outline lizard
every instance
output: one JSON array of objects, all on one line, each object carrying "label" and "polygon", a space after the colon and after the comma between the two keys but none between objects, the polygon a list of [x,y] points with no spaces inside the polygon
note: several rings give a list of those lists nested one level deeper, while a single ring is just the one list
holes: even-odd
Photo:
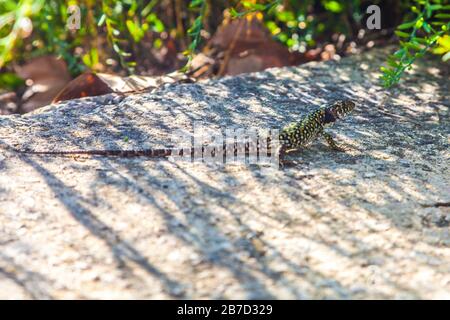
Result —
[{"label": "lizard", "polygon": [[[285,153],[305,147],[312,142],[322,136],[330,147],[337,151],[345,151],[345,149],[337,144],[329,133],[324,130],[327,127],[331,126],[338,120],[350,113],[355,107],[355,103],[350,100],[342,100],[324,105],[306,115],[306,117],[297,122],[294,122],[286,126],[281,129],[278,136],[279,144],[276,150],[282,164]],[[16,150],[17,152],[25,154],[46,155],[92,155],[105,156],[128,157],[167,157],[175,155],[183,155],[185,149],[163,148],[155,149],[131,150],[85,150],[63,151],[22,151]],[[194,155],[194,148],[190,148],[191,155]],[[267,138],[268,147],[270,145],[270,138]],[[226,151],[226,145],[222,146]],[[245,149],[248,151],[248,144]],[[234,149],[235,154],[237,149]]]},{"label": "lizard", "polygon": [[279,154],[283,155],[286,153],[306,146],[318,138],[322,136],[330,147],[337,151],[345,151],[346,149],[338,145],[330,134],[324,130],[325,128],[333,125],[337,120],[342,118],[351,112],[352,112],[355,107],[355,103],[350,100],[341,100],[324,105],[309,114],[303,119],[297,122],[294,122],[282,128],[279,134]]}]

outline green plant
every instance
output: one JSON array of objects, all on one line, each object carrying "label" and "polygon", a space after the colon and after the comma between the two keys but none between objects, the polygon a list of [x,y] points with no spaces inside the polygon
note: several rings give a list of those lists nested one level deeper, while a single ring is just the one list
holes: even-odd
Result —
[{"label": "green plant", "polygon": [[205,16],[207,9],[207,0],[192,0],[189,5],[189,9],[198,11],[198,14],[194,21],[190,27],[187,31],[187,34],[190,36],[191,40],[187,50],[182,53],[188,58],[187,64],[180,70],[184,71],[188,70],[194,54],[200,44],[201,32],[203,28]]},{"label": "green plant", "polygon": [[308,48],[316,47],[318,39],[330,37],[334,33],[340,33],[350,35],[354,31],[347,21],[350,19],[356,23],[360,28],[362,5],[360,0],[345,1],[341,0],[329,0],[279,1],[281,0],[269,1],[263,4],[254,1],[242,1],[241,3],[245,10],[238,12],[234,9],[231,10],[232,17],[241,17],[254,12],[259,12],[264,13],[264,20],[265,24],[275,39],[287,46],[290,50],[304,52]]},{"label": "green plant", "polygon": [[112,0],[102,0],[103,13],[99,19],[98,26],[105,24],[108,39],[111,44],[114,51],[119,57],[121,65],[127,69],[131,73],[133,73],[137,62],[133,59],[134,45],[140,43],[147,31],[153,31],[161,33],[165,30],[165,26],[153,11],[159,0],[152,0],[143,6],[141,1],[131,0],[120,1]]},{"label": "green plant", "polygon": [[18,2],[10,0],[0,1],[0,68],[13,58],[12,50],[23,37],[28,36],[32,29],[30,17],[38,13],[41,9],[44,3],[44,0],[22,0]]},{"label": "green plant", "polygon": [[13,90],[17,88],[25,83],[25,81],[16,75],[17,74],[6,72],[2,72],[4,73],[0,73],[0,88],[5,88],[11,90]]},{"label": "green plant", "polygon": [[231,8],[230,12],[233,19],[234,18],[239,18],[247,15],[251,13],[260,12],[268,12],[272,10],[277,6],[281,4],[282,1],[280,0],[269,1],[269,2],[265,4],[259,3],[257,1],[253,0],[254,1],[241,1],[240,3],[245,9],[244,11],[240,12],[238,12],[235,8]]},{"label": "green plant", "polygon": [[78,59],[73,54],[74,49],[81,44],[81,39],[89,35],[89,28],[82,28],[76,38],[72,36],[66,27],[66,22],[68,18],[67,6],[62,6],[59,0],[46,0],[41,7],[40,11],[36,14],[32,16],[33,22],[34,35],[35,39],[32,43],[33,50],[29,56],[38,56],[46,54],[52,54],[56,53],[62,57],[67,62],[69,70],[76,74],[83,71],[84,67],[78,63]]},{"label": "green plant", "polygon": [[[230,0],[226,1],[204,0],[45,0],[0,0],[0,68],[4,68],[9,61],[20,62],[39,55],[54,54],[64,57],[73,76],[88,68],[95,70],[107,70],[135,72],[136,67],[146,70],[141,64],[142,60],[153,66],[161,62],[157,58],[157,50],[170,47],[172,58],[174,50],[184,51],[189,64],[193,55],[201,45],[202,38],[212,34],[223,19],[222,14],[226,9],[236,19],[253,13],[263,21],[275,39],[287,46],[290,50],[303,52],[318,45],[329,42],[333,35],[346,35],[348,39],[355,39],[357,31],[362,28],[363,8],[369,4],[381,4],[382,0],[303,0]],[[406,7],[405,23],[399,26],[397,34],[402,40],[400,48],[388,61],[388,66],[383,69],[385,85],[390,86],[398,80],[405,69],[409,68],[416,58],[429,51],[442,55],[444,61],[450,58],[450,49],[448,0],[410,0],[396,4],[400,13],[404,15]],[[74,4],[80,8],[82,29],[71,31],[67,28],[68,6]],[[413,11],[408,9],[415,4]]]},{"label": "green plant", "polygon": [[[103,0],[102,3],[103,14],[98,22],[98,26],[106,25],[107,38],[120,60],[121,65],[126,68],[129,72],[133,72],[136,63],[127,59],[133,55],[125,49],[123,48],[127,46],[127,38],[125,37],[125,33],[128,28],[132,30],[135,40],[140,38],[140,29],[130,20],[125,20],[123,13],[124,10],[123,3],[112,0]],[[133,12],[135,11],[135,6],[129,9]]]},{"label": "green plant", "polygon": [[[165,31],[165,25],[154,11],[161,0],[148,0],[144,1],[134,0],[102,0],[100,4],[94,0],[20,0],[17,4],[15,0],[0,0],[0,69],[13,59],[17,61],[35,56],[47,54],[56,54],[64,58],[73,74],[77,74],[84,70],[86,66],[94,70],[100,60],[110,55],[110,48],[116,54],[122,67],[131,72],[136,64],[133,55],[136,51],[137,44],[143,41],[146,34],[159,34]],[[82,23],[80,29],[73,31],[69,30],[66,25],[69,17],[68,9],[69,5],[77,5],[80,9]],[[107,39],[109,46],[103,41],[103,37]]]},{"label": "green plant", "polygon": [[383,86],[390,87],[398,82],[405,70],[412,68],[412,65],[416,59],[421,57],[428,51],[433,48],[435,53],[443,55],[444,62],[450,58],[450,45],[448,39],[448,35],[450,27],[449,15],[450,6],[446,0],[435,0],[431,1],[425,0],[416,0],[416,6],[412,6],[411,9],[415,16],[413,19],[398,26],[395,32],[400,39],[400,49],[388,57],[387,62],[388,66],[381,67],[382,74],[381,79]]}]

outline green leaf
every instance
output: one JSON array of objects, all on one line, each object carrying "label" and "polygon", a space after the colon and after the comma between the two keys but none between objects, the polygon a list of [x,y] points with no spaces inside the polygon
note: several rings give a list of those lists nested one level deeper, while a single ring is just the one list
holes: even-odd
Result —
[{"label": "green leaf", "polygon": [[266,6],[262,4],[255,3],[254,5],[253,3],[252,10],[257,11],[264,11],[266,8]]},{"label": "green leaf", "polygon": [[416,23],[415,22],[415,26],[418,30],[419,29],[423,26],[424,22],[423,16],[422,18],[418,19]]},{"label": "green leaf", "polygon": [[324,4],[325,9],[331,12],[336,13],[340,13],[343,9],[343,5],[337,1],[325,1]]},{"label": "green leaf", "polygon": [[164,32],[165,28],[165,27],[162,21],[158,19],[159,20],[155,20],[153,27],[153,29],[154,31],[159,33]]},{"label": "green leaf", "polygon": [[131,20],[127,20],[126,23],[126,25],[135,42],[138,43],[143,36],[143,34],[142,30],[138,27],[136,23]]},{"label": "green leaf", "polygon": [[398,37],[409,38],[410,36],[410,34],[400,31],[396,30],[395,33]]},{"label": "green leaf", "polygon": [[2,73],[0,73],[0,88],[4,88],[12,90],[24,84],[24,80],[16,75],[17,74],[6,72]]},{"label": "green leaf", "polygon": [[99,57],[97,48],[92,48],[90,51],[91,59],[94,66],[99,63]]},{"label": "green leaf", "polygon": [[145,17],[152,11],[154,7],[158,2],[158,0],[151,0],[144,8],[141,13],[142,16]]},{"label": "green leaf", "polygon": [[196,49],[198,42],[196,38],[195,37],[189,46],[189,50],[190,49],[193,51]]},{"label": "green leaf", "polygon": [[430,37],[429,42],[430,43],[432,44],[433,43],[437,41],[440,37],[440,35],[438,34],[434,34],[434,35]]},{"label": "green leaf", "polygon": [[430,10],[435,11],[441,9],[443,6],[439,4],[435,5],[431,5],[429,6]]},{"label": "green leaf", "polygon": [[404,48],[402,48],[398,50],[393,54],[396,58],[400,58],[405,54],[405,50]]},{"label": "green leaf", "polygon": [[82,60],[84,64],[90,68],[92,68],[92,64],[93,65],[89,54],[86,54],[82,56]]},{"label": "green leaf", "polygon": [[155,13],[152,13],[147,16],[146,21],[150,23],[152,27],[152,30],[159,33],[163,32],[165,30],[165,26],[163,22],[159,19]]},{"label": "green leaf", "polygon": [[235,9],[236,8],[231,8],[230,10],[230,14],[232,18],[234,18],[240,15],[239,14]]},{"label": "green leaf", "polygon": [[276,17],[277,15],[278,20],[282,21],[283,22],[291,21],[296,20],[295,17],[294,13],[290,11],[278,11]]},{"label": "green leaf", "polygon": [[106,15],[104,14],[103,13],[99,20],[97,26],[102,26],[104,23],[106,19]]},{"label": "green leaf", "polygon": [[114,43],[113,46],[113,50],[118,53],[120,52],[120,49],[118,45],[116,44],[118,43]]},{"label": "green leaf", "polygon": [[241,1],[242,6],[247,9],[251,9],[253,4],[252,2],[248,1]]},{"label": "green leaf", "polygon": [[388,65],[394,68],[396,68],[400,65],[399,64],[395,59],[390,56],[391,57],[388,57],[387,61]]},{"label": "green leaf", "polygon": [[160,49],[162,47],[163,43],[161,39],[160,38],[156,38],[158,39],[155,39],[153,43],[153,47],[157,48],[155,49]]},{"label": "green leaf", "polygon": [[201,6],[205,0],[192,0],[190,4],[189,5],[190,8],[193,8]]},{"label": "green leaf", "polygon": [[412,42],[407,42],[403,44],[405,45],[404,46],[408,48],[416,51],[419,51],[423,48],[420,45]]},{"label": "green leaf", "polygon": [[433,26],[442,27],[440,26],[445,26],[442,21],[432,21],[429,23]]},{"label": "green leaf", "polygon": [[418,37],[414,37],[412,40],[412,41],[417,42],[421,44],[427,45],[428,43],[428,41],[426,39]]},{"label": "green leaf", "polygon": [[407,22],[402,24],[397,27],[397,29],[402,30],[412,28],[416,23],[416,21],[411,21],[413,22]]},{"label": "green leaf", "polygon": [[431,7],[427,1],[426,4],[426,17],[427,19],[431,17],[432,13]]},{"label": "green leaf", "polygon": [[436,18],[449,19],[450,19],[450,14],[444,13],[439,13],[435,15]]},{"label": "green leaf", "polygon": [[264,11],[266,8],[266,6],[262,4],[250,2],[251,1],[241,1],[241,3],[244,7],[245,8],[252,11]]}]

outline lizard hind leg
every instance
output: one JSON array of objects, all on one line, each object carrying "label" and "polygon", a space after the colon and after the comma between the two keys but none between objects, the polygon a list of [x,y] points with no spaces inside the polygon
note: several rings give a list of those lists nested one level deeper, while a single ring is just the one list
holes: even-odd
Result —
[{"label": "lizard hind leg", "polygon": [[274,156],[278,158],[277,160],[279,165],[279,168],[283,168],[285,166],[286,162],[285,158],[286,154],[286,148],[284,145],[280,145],[276,147],[275,151]]},{"label": "lizard hind leg", "polygon": [[321,133],[327,143],[332,149],[337,151],[344,152],[347,150],[345,147],[341,146],[338,144],[336,142],[333,138],[332,135],[324,131]]}]

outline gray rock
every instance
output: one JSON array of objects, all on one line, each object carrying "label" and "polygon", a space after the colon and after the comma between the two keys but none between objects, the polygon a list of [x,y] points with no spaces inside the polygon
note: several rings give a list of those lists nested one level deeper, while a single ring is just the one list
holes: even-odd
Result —
[{"label": "gray rock", "polygon": [[[0,298],[306,298],[450,298],[450,241],[448,229],[448,206],[440,205],[450,202],[448,148],[450,128],[448,102],[449,82],[440,69],[447,67],[432,59],[425,59],[391,92],[378,86],[379,67],[392,47],[342,59],[339,63],[314,63],[192,84],[174,85],[138,95],[93,97],[51,105],[22,116],[0,116]],[[330,131],[350,149],[344,153],[331,151],[320,141],[287,157],[294,163],[281,170],[265,165],[191,163],[184,161],[138,158],[36,156],[15,153],[11,148],[22,150],[128,149],[170,146],[175,129],[190,131],[194,121],[217,130],[227,126],[267,128],[278,127],[297,119],[322,103],[339,98],[351,98],[359,105],[353,115],[336,124]]]}]

